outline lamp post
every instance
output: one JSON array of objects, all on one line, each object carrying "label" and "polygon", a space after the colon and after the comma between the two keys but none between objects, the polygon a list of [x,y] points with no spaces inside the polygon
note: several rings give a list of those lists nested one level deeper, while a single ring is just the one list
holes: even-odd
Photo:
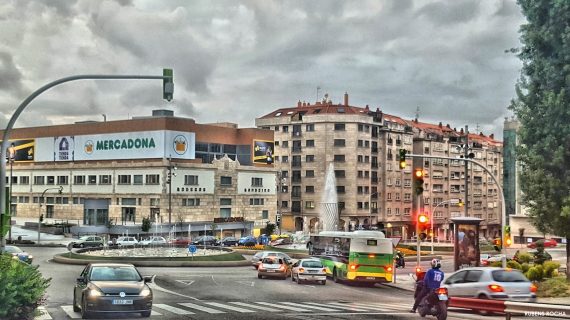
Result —
[{"label": "lamp post", "polygon": [[12,182],[13,172],[13,163],[15,159],[15,154],[16,150],[15,145],[13,142],[10,147],[8,149],[8,156],[9,156],[8,160],[10,164],[10,171],[9,192],[9,209],[5,211],[10,213],[10,219],[8,222],[9,237],[8,237],[11,241],[11,227],[12,205],[12,186],[13,180]]},{"label": "lamp post", "polygon": [[373,192],[375,193],[370,193],[369,198],[369,229],[371,229],[372,223],[372,206],[371,204],[372,198],[374,195],[378,195],[378,192]]},{"label": "lamp post", "polygon": [[62,194],[63,190],[63,186],[60,186],[56,188],[48,188],[43,191],[41,196],[38,200],[39,204],[38,219],[38,246],[40,242],[40,234],[42,218],[41,210],[42,204],[42,199],[43,199],[46,192],[50,190],[58,190],[59,194]]},{"label": "lamp post", "polygon": [[433,209],[431,213],[431,253],[433,256],[434,252],[434,245],[433,241],[434,237],[434,214],[436,210],[440,205],[447,204],[457,204],[462,207],[463,203],[459,200],[455,199],[451,199],[449,200],[443,201],[437,204]]},{"label": "lamp post", "polygon": [[172,205],[172,178],[176,176],[176,172],[172,172],[177,170],[177,167],[172,165],[172,161],[171,154],[168,159],[169,164],[168,165],[168,176],[167,180],[168,186],[168,217],[169,225],[171,225]]}]

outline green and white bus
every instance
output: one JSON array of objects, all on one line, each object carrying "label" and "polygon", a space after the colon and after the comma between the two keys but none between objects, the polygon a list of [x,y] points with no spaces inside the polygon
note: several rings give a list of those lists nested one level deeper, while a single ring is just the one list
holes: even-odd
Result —
[{"label": "green and white bus", "polygon": [[386,238],[383,232],[377,231],[359,230],[354,232],[326,231],[321,232],[317,235],[311,236],[307,246],[309,250],[309,255],[320,259],[323,265],[327,267],[327,275],[331,277],[335,282],[346,281],[377,283],[391,282],[393,275],[393,244],[391,240]]}]

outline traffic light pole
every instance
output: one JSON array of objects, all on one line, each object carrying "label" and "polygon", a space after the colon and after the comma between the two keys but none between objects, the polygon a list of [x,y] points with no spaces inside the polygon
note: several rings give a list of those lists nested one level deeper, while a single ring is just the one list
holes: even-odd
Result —
[{"label": "traffic light pole", "polygon": [[[416,217],[416,228],[417,248],[416,247],[417,255],[417,268],[420,268],[421,255],[421,251],[420,232],[420,223]],[[416,212],[416,216],[419,216],[420,208],[421,194],[417,194]]]},{"label": "traffic light pole", "polygon": [[[486,167],[482,165],[478,162],[473,160],[474,159],[458,158],[447,157],[424,155],[416,155],[408,153],[404,156],[414,158],[420,158],[439,159],[456,160],[470,162],[482,168],[493,180],[497,187],[498,193],[499,191],[499,196],[502,202],[501,209],[501,239],[505,238],[504,237],[504,228],[506,225],[506,215],[505,200],[503,190],[501,186],[496,178]],[[506,269],[506,246],[503,242],[502,251],[502,267]],[[419,252],[418,254],[418,266],[419,264]],[[464,201],[465,205],[467,205],[467,201]],[[418,241],[418,249],[419,247],[419,239]],[[419,200],[418,202],[418,208],[419,206]]]}]

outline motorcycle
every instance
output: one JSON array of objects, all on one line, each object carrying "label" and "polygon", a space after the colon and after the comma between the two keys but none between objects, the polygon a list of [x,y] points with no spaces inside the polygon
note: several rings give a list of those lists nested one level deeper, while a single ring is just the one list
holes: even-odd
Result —
[{"label": "motorcycle", "polygon": [[395,267],[398,268],[400,267],[405,268],[405,264],[404,255],[402,253],[398,252],[397,253],[394,259],[395,261]]},{"label": "motorcycle", "polygon": [[429,292],[421,301],[418,307],[418,312],[421,317],[425,317],[427,315],[431,315],[435,316],[439,320],[447,320],[448,293],[446,288],[439,288]]}]

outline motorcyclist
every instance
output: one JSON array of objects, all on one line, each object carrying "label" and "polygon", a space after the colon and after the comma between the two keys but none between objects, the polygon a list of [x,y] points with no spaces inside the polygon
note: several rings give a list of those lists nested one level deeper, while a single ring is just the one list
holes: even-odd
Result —
[{"label": "motorcyclist", "polygon": [[422,291],[418,294],[415,300],[413,307],[409,312],[415,313],[418,306],[424,297],[430,292],[434,290],[439,288],[441,283],[444,277],[444,273],[440,270],[441,266],[441,261],[438,259],[432,259],[431,264],[431,269],[427,271],[424,278]]},{"label": "motorcyclist", "polygon": [[404,256],[400,251],[397,251],[396,254],[396,267],[405,267],[405,263]]}]

